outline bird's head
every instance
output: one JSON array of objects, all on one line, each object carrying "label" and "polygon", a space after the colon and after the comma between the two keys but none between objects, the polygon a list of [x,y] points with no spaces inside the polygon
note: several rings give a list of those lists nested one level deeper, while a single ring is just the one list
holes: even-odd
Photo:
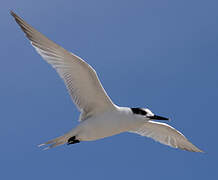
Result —
[{"label": "bird's head", "polygon": [[169,121],[169,118],[166,118],[161,116],[155,115],[155,114],[151,112],[152,111],[146,108],[131,108],[131,110],[133,114],[134,115],[138,116],[142,116],[148,120],[165,120]]}]

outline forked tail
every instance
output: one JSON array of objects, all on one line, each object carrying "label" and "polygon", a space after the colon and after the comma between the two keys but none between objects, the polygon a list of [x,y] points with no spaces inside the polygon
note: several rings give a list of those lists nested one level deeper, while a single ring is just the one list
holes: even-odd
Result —
[{"label": "forked tail", "polygon": [[64,135],[48,141],[37,146],[40,147],[48,145],[47,146],[47,148],[46,146],[43,150],[51,149],[52,148],[68,143],[68,141],[73,135],[72,136],[72,131],[71,131],[68,133],[64,134]]}]

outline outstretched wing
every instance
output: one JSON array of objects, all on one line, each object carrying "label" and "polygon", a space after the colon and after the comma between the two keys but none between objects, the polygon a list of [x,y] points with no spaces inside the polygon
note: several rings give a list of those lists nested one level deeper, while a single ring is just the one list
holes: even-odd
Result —
[{"label": "outstretched wing", "polygon": [[185,150],[195,152],[203,152],[195,146],[190,142],[188,140],[185,136],[174,128],[168,125],[168,124],[157,122],[151,121],[149,121],[137,129],[131,132],[139,134],[142,136],[146,136],[151,138],[163,144],[168,145],[175,148],[179,148]]},{"label": "outstretched wing", "polygon": [[113,103],[106,93],[99,80],[95,71],[92,67],[79,57],[69,52],[55,43],[50,40],[28,24],[12,11],[11,14],[19,25],[30,41],[33,46],[40,55],[50,64],[55,68],[58,73],[64,81],[71,96],[74,102],[82,113],[82,117],[79,119],[83,120],[92,115],[98,113],[102,112],[110,108],[115,108]]}]

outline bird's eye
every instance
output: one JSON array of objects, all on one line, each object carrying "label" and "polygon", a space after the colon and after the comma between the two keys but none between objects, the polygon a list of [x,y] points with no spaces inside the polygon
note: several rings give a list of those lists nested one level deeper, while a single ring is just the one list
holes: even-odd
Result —
[{"label": "bird's eye", "polygon": [[144,117],[147,113],[144,109],[140,108],[131,108],[131,109],[133,113],[133,114],[144,115]]}]

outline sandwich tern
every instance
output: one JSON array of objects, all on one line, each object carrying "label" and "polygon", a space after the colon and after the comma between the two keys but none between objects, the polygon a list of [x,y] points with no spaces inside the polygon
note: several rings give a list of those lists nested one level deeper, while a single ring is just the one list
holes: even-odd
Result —
[{"label": "sandwich tern", "polygon": [[146,108],[139,108],[119,107],[113,103],[102,86],[95,71],[92,67],[79,57],[66,50],[50,40],[27,23],[12,11],[11,14],[14,18],[38,53],[53,67],[64,81],[66,86],[73,101],[81,113],[79,119],[80,122],[78,126],[62,136],[58,137],[38,146],[47,146],[45,149],[51,148],[65,144],[74,144],[83,141],[92,141],[118,134],[124,132],[130,132],[149,137],[163,144],[189,151],[198,152],[203,152],[195,146],[179,131],[165,123],[155,122],[158,120],[170,120],[167,118],[156,115]]}]

